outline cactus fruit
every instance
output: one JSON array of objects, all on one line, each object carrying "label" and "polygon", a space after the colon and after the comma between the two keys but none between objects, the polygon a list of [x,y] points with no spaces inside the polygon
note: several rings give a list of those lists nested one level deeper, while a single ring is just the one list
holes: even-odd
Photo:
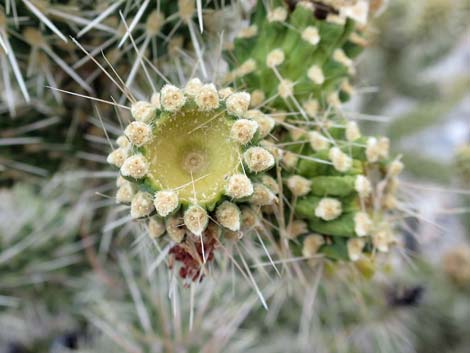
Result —
[{"label": "cactus fruit", "polygon": [[[107,162],[121,168],[116,198],[119,203],[130,204],[131,218],[148,220],[150,234],[158,238],[166,232],[170,239],[189,248],[202,238],[203,242],[214,236],[213,228],[221,228],[228,232],[239,232],[242,226],[243,209],[251,204],[256,206],[273,204],[277,200],[273,190],[263,184],[263,174],[274,165],[274,157],[269,151],[259,145],[259,141],[268,134],[273,125],[257,123],[261,120],[245,118],[250,101],[250,94],[243,92],[234,92],[230,89],[217,89],[213,84],[202,84],[199,79],[191,79],[183,90],[169,84],[164,86],[159,93],[154,93],[150,102],[140,101],[132,103],[131,110],[134,120],[124,130],[124,134],[117,139],[118,148],[109,154]],[[258,118],[271,121],[261,113]]]}]

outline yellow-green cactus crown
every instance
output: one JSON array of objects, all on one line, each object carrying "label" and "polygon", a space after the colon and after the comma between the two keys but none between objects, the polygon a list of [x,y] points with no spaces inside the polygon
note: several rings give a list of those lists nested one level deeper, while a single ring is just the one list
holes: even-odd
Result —
[{"label": "yellow-green cactus crown", "polygon": [[257,205],[276,201],[273,193],[262,188],[258,182],[265,171],[269,170],[275,163],[274,155],[257,143],[274,128],[270,118],[259,112],[249,110],[250,94],[243,92],[234,92],[230,89],[218,89],[212,84],[203,84],[198,78],[190,80],[183,89],[167,84],[158,93],[154,93],[150,102],[141,101],[132,103],[131,112],[134,119],[124,130],[124,134],[115,141],[119,147],[109,154],[108,162],[120,168],[117,196],[117,202],[130,204],[132,219],[151,218],[150,227],[158,237],[166,233],[176,242],[184,242],[186,230],[192,235],[201,236],[210,222],[215,222],[224,229],[239,232],[241,225],[239,204]]}]

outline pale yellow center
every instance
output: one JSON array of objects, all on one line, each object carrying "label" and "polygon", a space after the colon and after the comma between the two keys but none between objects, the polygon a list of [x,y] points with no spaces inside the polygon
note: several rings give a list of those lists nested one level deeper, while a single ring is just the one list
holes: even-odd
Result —
[{"label": "pale yellow center", "polygon": [[191,110],[185,109],[177,113],[167,115],[159,119],[153,131],[154,139],[144,147],[144,154],[149,162],[149,172],[147,176],[153,186],[159,190],[175,190],[183,203],[194,203],[202,205],[216,201],[223,192],[227,177],[231,176],[238,171],[240,164],[240,146],[229,137],[232,123],[225,114],[217,111],[209,112],[201,112],[195,109]]}]

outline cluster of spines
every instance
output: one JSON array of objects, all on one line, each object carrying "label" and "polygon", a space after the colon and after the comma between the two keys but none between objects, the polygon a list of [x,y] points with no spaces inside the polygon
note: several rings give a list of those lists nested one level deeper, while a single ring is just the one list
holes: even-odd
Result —
[{"label": "cluster of spines", "polygon": [[[1,176],[2,182],[12,183],[17,180],[34,176],[44,176],[56,171],[65,160],[67,164],[71,160],[66,158],[79,153],[84,144],[83,140],[78,140],[77,135],[86,134],[84,127],[90,126],[82,119],[85,114],[83,106],[76,110],[77,102],[65,99],[57,89],[66,87],[77,93],[87,91],[92,92],[91,83],[82,78],[80,70],[74,66],[78,56],[78,49],[69,37],[73,32],[75,21],[80,21],[80,17],[76,15],[78,6],[61,5],[47,1],[10,1],[0,7],[0,64],[3,74],[0,80],[0,102],[6,109],[0,114],[0,139],[3,146],[3,154],[0,158],[1,167],[8,170]],[[42,158],[38,158],[38,154],[44,152]]]},{"label": "cluster of spines", "polygon": [[[128,87],[138,87],[148,78],[148,71],[144,75],[140,70],[141,65],[149,65],[149,72],[156,71],[165,75],[171,79],[180,78],[181,71],[189,75],[192,69],[185,65],[188,59],[198,61],[203,76],[207,78],[206,60],[202,57],[208,43],[202,39],[201,33],[204,29],[204,34],[210,31],[202,19],[211,11],[222,8],[227,2],[212,1],[204,5],[201,15],[197,12],[196,1],[192,0],[163,0],[156,3],[152,1],[144,1],[141,5],[129,0],[107,6],[107,10],[113,10],[102,17],[97,6],[89,13],[96,18],[89,18],[90,24],[92,20],[95,26],[87,25],[76,34],[80,39],[89,32],[98,33],[106,38],[103,44],[95,47],[91,54],[99,60],[98,54],[101,49],[107,58],[102,64],[106,67],[110,64],[114,67]],[[91,76],[97,79],[101,70],[97,70]],[[80,60],[79,66],[83,66],[89,59]]]},{"label": "cluster of spines", "polygon": [[[69,192],[65,183],[54,181],[45,185],[41,191],[29,184],[17,182],[11,189],[0,188],[0,278],[0,290],[2,301],[0,305],[0,351],[9,352],[7,343],[11,342],[11,349],[21,342],[28,347],[28,352],[44,351],[49,342],[60,332],[78,329],[79,325],[74,303],[77,293],[76,281],[89,269],[83,249],[92,245],[92,237],[82,243],[79,237],[81,225],[84,229],[84,219],[89,215],[86,207],[75,199],[76,192]],[[81,201],[88,202],[84,196]]]},{"label": "cluster of spines", "polygon": [[[113,65],[122,76],[126,76],[125,82],[130,86],[134,81],[140,61],[145,54],[152,60],[167,54],[172,57],[185,55],[190,41],[199,56],[202,52],[202,42],[196,23],[196,2],[192,0],[160,1],[156,5],[151,1],[144,1],[140,8],[137,3],[127,0],[115,3],[95,2],[87,4],[77,3],[57,4],[53,1],[38,1],[10,2],[0,7],[0,56],[4,74],[0,84],[6,94],[0,98],[7,104],[11,114],[15,114],[16,106],[24,103],[35,104],[36,98],[54,100],[61,104],[63,99],[57,90],[44,89],[45,85],[55,88],[68,86],[73,93],[84,92],[100,97],[100,91],[95,91],[99,70],[90,73],[86,64],[91,58],[76,59],[82,55],[82,49],[75,42],[75,37],[87,48],[93,48],[90,53],[94,60],[99,60],[99,52],[107,54],[103,66]],[[139,47],[136,61],[132,54],[134,46]],[[218,7],[217,2],[212,2],[204,10]],[[103,44],[98,44],[97,38],[106,39]],[[74,81],[72,86],[68,78]]]},{"label": "cluster of spines", "polygon": [[[62,104],[64,99],[55,91],[51,91],[43,86],[56,88],[60,85],[66,85],[65,75],[76,83],[75,90],[93,92],[90,84],[83,79],[74,65],[77,57],[77,48],[72,44],[68,36],[73,35],[73,22],[67,22],[72,17],[80,22],[74,11],[76,7],[71,7],[68,13],[69,7],[57,7],[53,4],[45,1],[28,1],[20,3],[10,3],[6,8],[0,6],[0,55],[5,74],[3,78],[4,99],[7,104],[11,114],[15,115],[16,108],[25,103],[35,105],[37,98],[44,99]],[[12,81],[16,81],[16,86]]]}]

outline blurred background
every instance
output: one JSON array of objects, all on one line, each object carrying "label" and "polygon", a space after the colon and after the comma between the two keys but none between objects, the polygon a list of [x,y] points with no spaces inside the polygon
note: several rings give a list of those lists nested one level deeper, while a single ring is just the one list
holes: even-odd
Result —
[{"label": "blurred background", "polygon": [[[302,313],[313,308],[304,298],[286,297],[273,304],[274,314],[265,312],[256,306],[250,290],[239,285],[244,294],[239,302],[216,290],[210,280],[203,284],[195,300],[203,307],[191,321],[195,328],[190,334],[168,324],[172,313],[183,321],[184,311],[191,298],[188,293],[181,292],[181,317],[165,302],[168,289],[166,274],[160,274],[158,281],[150,282],[138,265],[148,268],[149,258],[135,260],[136,241],[142,237],[136,229],[118,224],[123,211],[107,196],[114,187],[113,175],[106,166],[103,150],[108,148],[101,124],[112,130],[117,127],[106,120],[110,107],[98,104],[100,115],[85,100],[45,88],[49,86],[86,94],[90,83],[81,77],[99,77],[93,63],[85,61],[80,50],[68,50],[74,43],[55,38],[53,29],[44,27],[27,1],[3,0],[0,5],[0,67],[2,71],[0,99],[0,353],[119,352],[288,352],[445,352],[464,353],[470,345],[470,304],[468,300],[470,277],[470,2],[466,0],[394,0],[373,2],[379,9],[368,30],[370,44],[359,58],[354,98],[344,107],[345,114],[359,121],[365,133],[390,136],[393,153],[401,155],[406,168],[401,182],[399,208],[408,215],[400,220],[405,230],[405,252],[410,266],[399,265],[393,274],[357,288],[369,304],[367,314],[355,314],[355,303],[343,298],[340,306],[323,304],[314,335],[302,336],[303,326],[297,322]],[[67,28],[76,34],[88,24],[77,19],[80,14],[93,18],[93,1],[58,1],[48,8],[41,1],[32,1],[33,6],[57,21],[59,30]],[[118,70],[130,72],[133,61],[130,56],[111,56],[117,40],[111,36],[94,37],[84,33],[81,40],[90,47],[109,41],[106,49]],[[328,297],[341,292],[342,286],[327,280],[319,303],[328,303]],[[161,329],[148,328],[146,314],[161,320]],[[63,6],[74,5],[76,17],[63,17]],[[119,24],[115,16],[103,24],[103,33]],[[125,254],[109,250],[118,243],[133,250]],[[21,15],[15,19],[4,15],[14,4]],[[240,13],[235,11],[230,26],[240,25]],[[318,343],[315,350],[305,342],[305,336]],[[205,304],[205,300],[222,305],[223,311]],[[179,60],[171,51],[161,60]],[[223,339],[211,338],[223,326]],[[22,31],[12,30],[14,21],[20,21]],[[16,70],[18,66],[27,73],[21,77]],[[234,321],[221,322],[220,317],[231,317]],[[43,35],[27,28],[41,28]]]},{"label": "blurred background", "polygon": [[[470,238],[469,215],[458,211],[468,210],[468,191],[470,183],[464,161],[467,157],[470,138],[470,36],[468,19],[469,1],[421,0],[411,2],[397,0],[388,2],[386,9],[374,20],[372,45],[365,52],[359,63],[361,82],[358,89],[361,93],[352,104],[352,109],[364,115],[364,125],[372,131],[378,131],[390,137],[394,152],[404,155],[402,159],[406,166],[407,182],[420,188],[408,187],[409,196],[419,204],[423,218],[416,226],[422,241],[432,242],[431,248],[436,249],[435,243],[443,243],[439,246],[452,246]],[[438,223],[444,228],[444,232],[423,219]],[[465,189],[465,193],[459,193],[458,189]]]}]

